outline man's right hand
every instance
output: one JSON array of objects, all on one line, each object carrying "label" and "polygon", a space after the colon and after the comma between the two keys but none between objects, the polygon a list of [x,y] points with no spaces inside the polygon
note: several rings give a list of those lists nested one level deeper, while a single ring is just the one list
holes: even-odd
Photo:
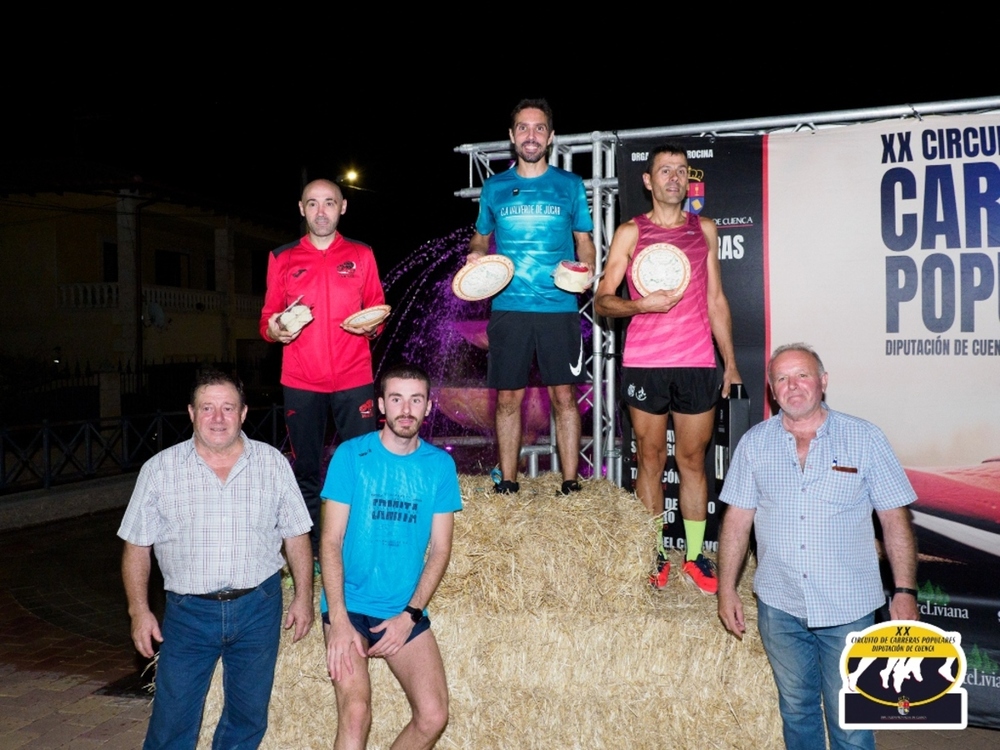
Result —
[{"label": "man's right hand", "polygon": [[352,650],[356,651],[359,656],[363,658],[367,657],[363,639],[346,617],[340,618],[331,618],[331,625],[324,625],[324,632],[327,643],[327,657],[328,673],[334,682],[354,673],[354,668],[352,662]]},{"label": "man's right hand", "polygon": [[717,594],[718,604],[718,616],[727,630],[741,640],[746,628],[742,602],[736,590],[726,590],[720,589]]},{"label": "man's right hand", "polygon": [[158,622],[152,612],[148,610],[131,618],[131,634],[133,642],[138,652],[145,658],[153,658],[154,652],[152,640],[162,644],[163,640]]},{"label": "man's right hand", "polygon": [[272,341],[287,344],[296,339],[303,329],[292,333],[282,327],[279,321],[280,312],[272,315],[268,320],[268,326],[267,330],[268,338]]},{"label": "man's right hand", "polygon": [[638,302],[641,313],[664,313],[668,312],[682,300],[684,292],[677,294],[669,292],[665,290],[658,290],[646,296],[639,299]]},{"label": "man's right hand", "polygon": [[485,254],[481,252],[475,251],[467,254],[467,264],[473,264],[478,262]]}]

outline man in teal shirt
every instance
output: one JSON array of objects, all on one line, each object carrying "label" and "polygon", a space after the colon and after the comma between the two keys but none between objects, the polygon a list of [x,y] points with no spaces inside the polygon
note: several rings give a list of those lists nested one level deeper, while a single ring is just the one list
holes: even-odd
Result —
[{"label": "man in teal shirt", "polygon": [[590,233],[593,227],[582,178],[546,163],[553,137],[551,109],[545,100],[522,100],[512,112],[510,134],[517,165],[489,179],[483,187],[476,230],[469,247],[469,262],[475,262],[488,252],[491,234],[495,237],[497,252],[512,259],[515,270],[511,283],[493,301],[488,333],[490,343],[488,385],[497,390],[496,424],[501,480],[495,488],[498,493],[518,492],[517,471],[521,442],[521,407],[532,361],[535,356],[554,411],[564,494],[581,489],[576,477],[581,427],[574,385],[587,381],[576,296],[553,285],[552,273],[561,261],[578,260],[593,270],[596,252]]}]

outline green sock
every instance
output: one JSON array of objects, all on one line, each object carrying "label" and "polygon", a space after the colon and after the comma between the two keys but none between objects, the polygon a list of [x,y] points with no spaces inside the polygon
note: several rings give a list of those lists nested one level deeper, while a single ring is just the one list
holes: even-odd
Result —
[{"label": "green sock", "polygon": [[683,523],[685,531],[686,543],[686,560],[690,561],[694,561],[701,553],[706,531],[707,521],[690,521],[684,518]]}]

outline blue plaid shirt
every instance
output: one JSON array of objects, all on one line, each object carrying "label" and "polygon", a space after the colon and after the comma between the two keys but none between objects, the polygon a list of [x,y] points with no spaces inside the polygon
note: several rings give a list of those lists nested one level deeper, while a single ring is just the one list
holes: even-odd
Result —
[{"label": "blue plaid shirt", "polygon": [[137,546],[153,546],[165,583],[165,590],[180,594],[204,594],[227,589],[254,588],[283,567],[282,540],[308,532],[312,524],[288,460],[272,446],[250,440],[241,432],[243,451],[224,483],[198,454],[193,439],[161,451],[143,465],[117,536]]},{"label": "blue plaid shirt", "polygon": [[871,423],[830,409],[810,445],[804,471],[800,468],[794,436],[783,428],[781,413],[750,430],[739,443],[720,497],[727,505],[754,510],[759,559],[753,588],[762,602],[796,617],[805,618],[809,627],[830,627],[852,622],[880,607],[886,601],[879,572],[871,513],[911,504],[917,497],[882,431]]}]

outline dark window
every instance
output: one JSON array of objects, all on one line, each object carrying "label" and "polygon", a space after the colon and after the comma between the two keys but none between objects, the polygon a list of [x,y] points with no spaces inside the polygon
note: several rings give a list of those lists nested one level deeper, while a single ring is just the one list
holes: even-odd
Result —
[{"label": "dark window", "polygon": [[103,261],[103,282],[112,283],[118,282],[118,247],[116,242],[105,241],[102,243]]},{"label": "dark window", "polygon": [[171,251],[157,250],[155,254],[155,284],[161,286],[169,286],[186,288],[190,287],[189,266],[189,258],[187,254]]},{"label": "dark window", "polygon": [[251,254],[251,292],[254,294],[264,294],[266,291],[266,283],[267,269],[270,253],[266,251],[256,251]]}]

